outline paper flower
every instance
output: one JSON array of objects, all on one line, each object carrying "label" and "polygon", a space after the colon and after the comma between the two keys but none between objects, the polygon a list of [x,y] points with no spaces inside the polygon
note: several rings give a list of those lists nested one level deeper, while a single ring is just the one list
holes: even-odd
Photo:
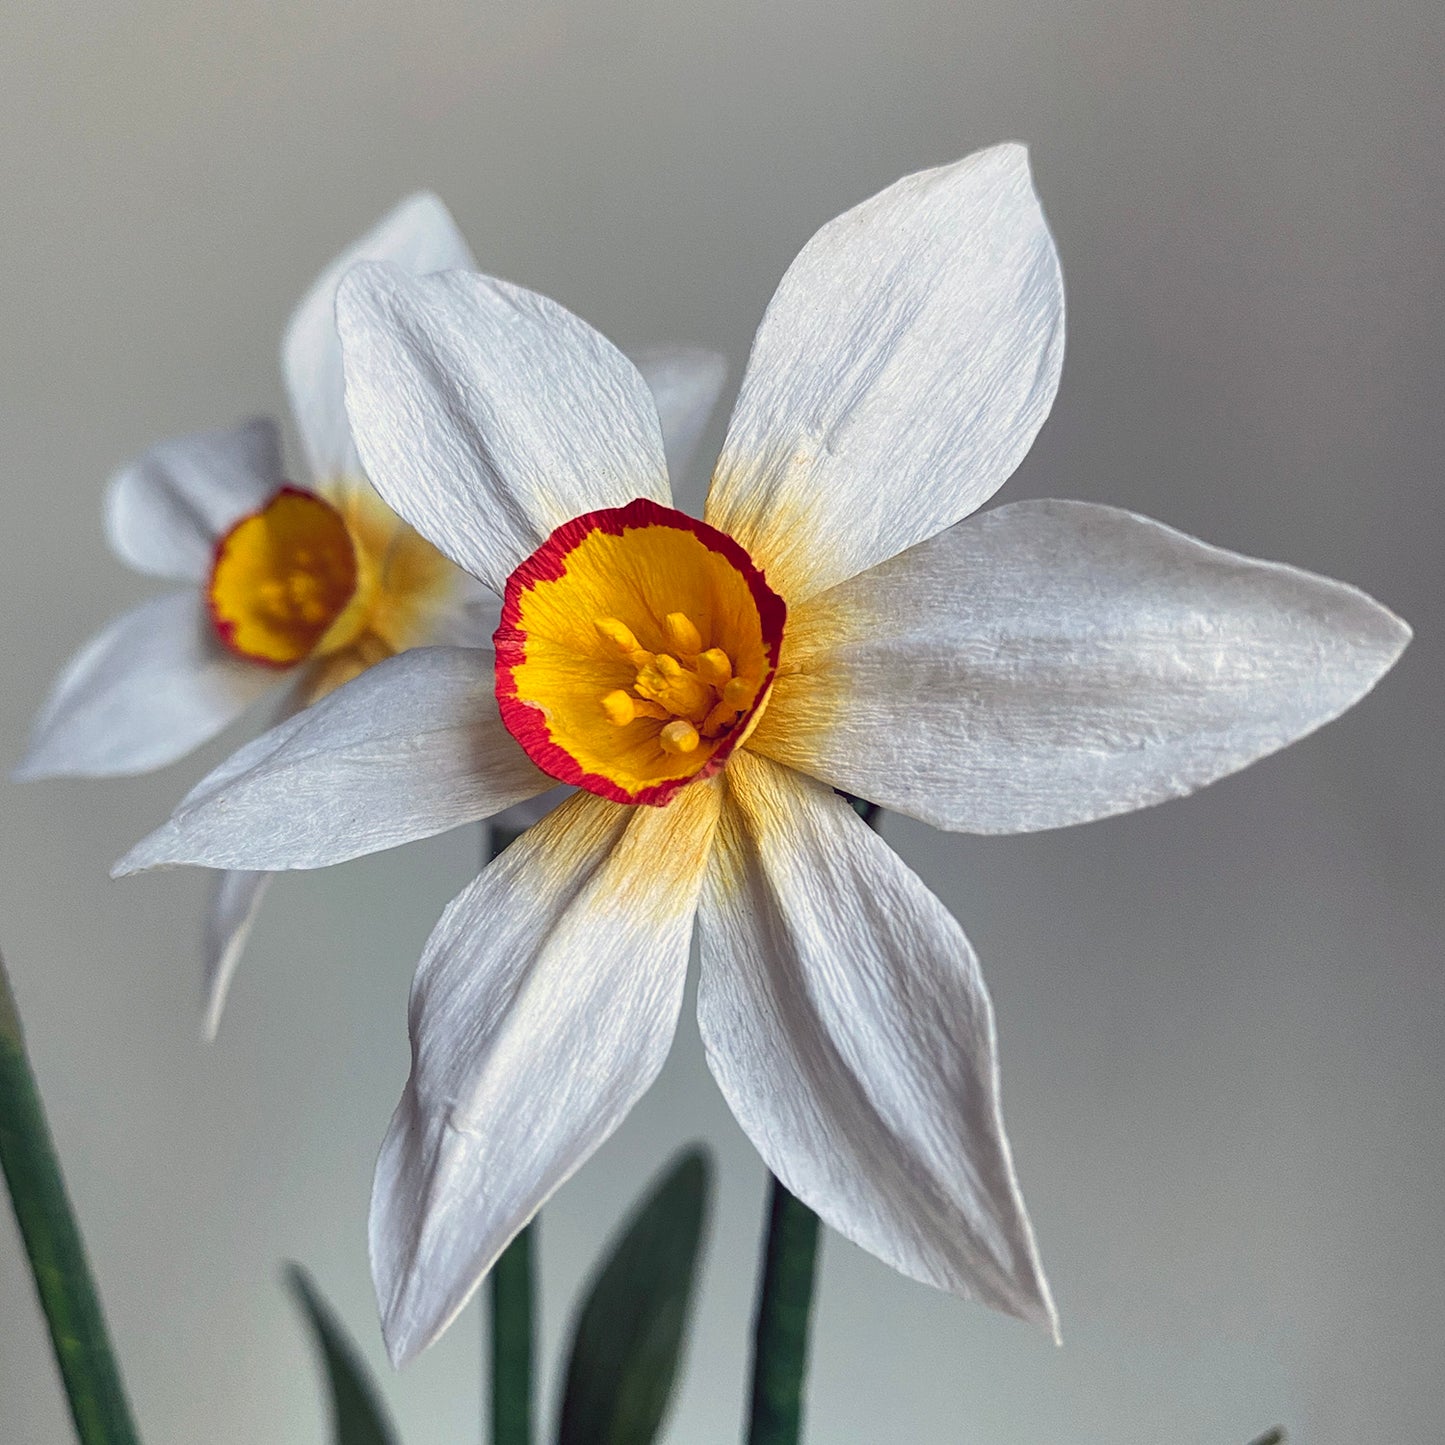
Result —
[{"label": "paper flower", "polygon": [[833,789],[955,829],[1000,833],[1074,824],[1184,794],[1306,734],[1357,700],[1388,668],[1409,636],[1399,619],[1351,587],[1223,552],[1129,513],[1075,502],[1026,502],[969,517],[1017,466],[1049,410],[1062,364],[1063,300],[1058,262],[1020,147],[1005,146],[906,179],[823,228],[787,271],[758,334],[701,523],[671,510],[661,444],[642,380],[618,350],[552,301],[492,279],[359,266],[343,282],[338,307],[351,419],[370,474],[386,499],[439,549],[505,598],[494,654],[431,648],[393,659],[241,751],[119,866],[316,867],[490,814],[560,779],[579,788],[456,898],[428,942],[411,997],[412,1072],[377,1165],[371,1222],[373,1268],[390,1352],[405,1360],[443,1330],[509,1240],[620,1122],[662,1067],[677,1019],[695,914],[701,943],[699,1019],[711,1072],[771,1171],[834,1228],[908,1275],[1054,1328],[1055,1316],[1002,1128],[993,1011],[972,949],[953,917]]},{"label": "paper flower", "polygon": [[[309,705],[382,659],[424,642],[485,641],[496,618],[485,591],[389,510],[366,481],[344,409],[341,354],[334,316],[337,284],[361,260],[387,260],[416,273],[473,267],[472,255],[442,201],[420,193],[403,202],[322,272],[291,317],[281,349],[284,377],[312,480],[305,488],[284,480],[278,426],[266,418],[161,443],[111,479],[105,501],[106,536],[118,557],[136,570],[186,585],[122,614],[81,649],[63,671],[38,718],[17,778],[131,775],[168,765],[219,733],[260,697],[277,693],[284,713]],[[698,350],[659,347],[638,359],[656,391],[670,445],[680,461],[695,445],[725,376],[723,357]],[[265,872],[232,869],[218,877],[205,924],[205,1031],[214,1035],[229,983],[269,878]]]}]

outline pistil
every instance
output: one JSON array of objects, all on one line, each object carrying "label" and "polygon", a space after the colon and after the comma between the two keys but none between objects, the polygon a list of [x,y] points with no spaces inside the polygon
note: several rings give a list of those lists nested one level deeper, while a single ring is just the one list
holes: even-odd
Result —
[{"label": "pistil", "polygon": [[684,754],[695,751],[703,738],[714,739],[731,727],[756,698],[756,685],[734,675],[732,660],[722,647],[705,647],[701,631],[692,619],[681,611],[666,614],[663,630],[676,653],[653,653],[642,647],[631,628],[614,616],[596,618],[595,630],[617,655],[637,669],[632,690],[616,689],[601,697],[601,707],[609,722],[620,728],[644,717],[665,722],[658,735],[659,744],[667,753]]}]

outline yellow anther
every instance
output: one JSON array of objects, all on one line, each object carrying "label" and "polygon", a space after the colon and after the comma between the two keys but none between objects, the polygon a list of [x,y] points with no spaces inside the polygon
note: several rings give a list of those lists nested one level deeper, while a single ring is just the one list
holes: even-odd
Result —
[{"label": "yellow anther", "polygon": [[722,688],[722,699],[725,704],[738,712],[750,707],[755,697],[755,686],[745,678],[735,677]]},{"label": "yellow anther", "polygon": [[623,726],[633,721],[637,715],[635,699],[624,690],[615,690],[602,698],[602,708],[609,721],[616,726]]},{"label": "yellow anther", "polygon": [[719,702],[709,712],[702,725],[702,733],[709,738],[715,738],[738,718],[738,710],[729,706],[724,702]]},{"label": "yellow anther", "polygon": [[622,655],[626,657],[640,650],[640,645],[634,633],[619,619],[610,616],[595,619],[594,625],[598,633]]},{"label": "yellow anther", "polygon": [[691,655],[702,651],[702,639],[698,628],[686,614],[681,612],[674,612],[667,615],[665,622],[666,629],[670,642],[679,652]]},{"label": "yellow anther", "polygon": [[675,754],[685,754],[693,752],[699,746],[700,736],[696,727],[686,720],[678,719],[665,725],[659,732],[659,742],[664,751]]},{"label": "yellow anther", "polygon": [[716,688],[723,688],[732,678],[731,662],[727,654],[722,648],[713,648],[699,654],[696,660],[696,672],[702,681]]}]

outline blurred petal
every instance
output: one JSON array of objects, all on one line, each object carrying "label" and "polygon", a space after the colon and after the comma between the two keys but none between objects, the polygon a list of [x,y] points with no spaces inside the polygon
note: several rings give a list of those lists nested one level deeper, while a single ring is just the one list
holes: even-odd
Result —
[{"label": "blurred petal", "polygon": [[1403,622],[1355,588],[1289,567],[1229,553],[1123,510],[1078,502],[1030,501],[990,510],[823,595],[790,617],[792,652],[750,746],[836,786],[942,827],[977,832],[1022,832],[1083,822],[1185,795],[1304,736],[1357,702],[1393,664],[1411,635]]},{"label": "blurred petal", "polygon": [[217,734],[280,679],[278,673],[232,656],[216,641],[199,594],[190,591],[153,598],[121,616],[90,640],[66,666],[36,721],[29,750],[13,775],[19,780],[55,776],[112,776],[145,773],[174,761]]},{"label": "blurred petal", "polygon": [[335,314],[337,289],[344,274],[361,261],[391,261],[412,274],[474,268],[473,256],[444,203],[432,193],[418,193],[399,204],[368,233],[337,257],[318,277],[293,314],[282,343],[282,364],[291,403],[314,481],[320,482],[359,475],[361,470],[344,407],[342,359]]},{"label": "blurred petal", "polygon": [[458,272],[412,278],[391,265],[364,265],[350,271],[339,291],[337,310],[346,370],[347,404],[356,441],[372,483],[393,509],[450,558],[500,594],[510,573],[560,525],[583,513],[646,497],[667,505],[670,495],[656,406],[637,368],[601,335],[545,297],[488,277]]},{"label": "blurred petal", "polygon": [[218,1032],[221,1015],[233,975],[247,940],[262,898],[274,874],[235,870],[218,873],[205,921],[203,986],[204,994],[203,1030],[207,1040],[214,1040]]},{"label": "blurred petal", "polygon": [[1063,354],[1063,290],[1057,255],[1032,185],[1025,148],[1006,144],[904,179],[827,225],[809,242],[785,274],[756,337],[708,502],[706,519],[742,543],[791,606],[941,531],[985,502],[1020,464],[1053,403]]},{"label": "blurred petal", "polygon": [[324,866],[378,851],[484,818],[551,787],[554,781],[535,768],[501,723],[493,688],[493,654],[487,649],[419,648],[388,658],[241,749],[191,791],[167,823],[136,845],[113,869],[116,877],[154,867],[187,864],[218,868],[273,871]]},{"label": "blurred petal", "polygon": [[283,482],[277,425],[268,418],[251,418],[233,429],[202,432],[161,442],[112,477],[106,492],[104,511],[107,536],[114,553],[135,570],[174,580],[203,581],[210,573],[217,539],[242,517],[259,509]]},{"label": "blurred petal", "polygon": [[453,569],[454,584],[444,604],[436,610],[430,626],[429,642],[433,645],[489,648],[500,621],[501,598],[467,573]]},{"label": "blurred petal", "polygon": [[687,789],[667,808],[623,807],[585,792],[576,794],[509,848],[444,912],[420,964],[411,999],[412,1073],[377,1162],[370,1227],[372,1265],[388,1349],[398,1365],[427,1346],[457,1314],[500,1253],[545,1201],[608,1137],[655,1078],[669,1050],[680,1005],[696,898],[717,813],[717,788],[703,783]]},{"label": "blurred petal", "polygon": [[653,395],[658,411],[676,507],[700,517],[705,494],[705,480],[692,471],[697,448],[715,407],[727,374],[727,359],[719,353],[695,348],[677,347],[653,347],[634,353],[632,357]]},{"label": "blurred petal", "polygon": [[974,954],[961,929],[940,903],[845,802],[813,781],[742,751],[726,772],[727,795],[699,910],[702,963],[698,1008],[709,1065],[737,1119],[775,1175],[831,1227],[911,1277],[1056,1330],[1056,1316],[1017,1181],[1001,1119],[994,1013]]}]

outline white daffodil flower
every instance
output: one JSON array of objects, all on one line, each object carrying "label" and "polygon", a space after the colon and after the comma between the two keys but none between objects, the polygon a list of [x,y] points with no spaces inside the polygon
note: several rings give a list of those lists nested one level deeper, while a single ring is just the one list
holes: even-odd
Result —
[{"label": "white daffodil flower", "polygon": [[[473,256],[443,202],[424,192],[404,201],[322,272],[293,313],[280,355],[286,384],[312,480],[305,488],[284,480],[278,427],[269,418],[164,442],[118,473],[108,485],[104,514],[108,541],[121,560],[137,570],[186,585],[124,613],[84,646],[63,671],[39,716],[16,778],[134,775],[169,765],[219,733],[263,695],[280,692],[284,714],[309,705],[380,660],[422,643],[486,642],[496,619],[489,593],[398,518],[367,484],[346,415],[335,302],[339,280],[360,260],[389,261],[413,273],[474,268]],[[694,348],[656,348],[637,358],[655,394],[672,462],[685,468],[715,403],[727,370],[724,357]],[[206,919],[203,975],[205,1032],[215,1035],[226,993],[270,875],[262,870],[228,870],[218,877]]]},{"label": "white daffodil flower", "polygon": [[562,780],[578,788],[450,904],[425,949],[410,1004],[413,1070],[376,1167],[371,1255],[388,1347],[400,1362],[438,1336],[513,1236],[614,1129],[659,1072],[676,1025],[695,915],[701,942],[699,1021],[712,1074],[769,1168],[828,1224],[906,1274],[1055,1329],[1056,1317],[1003,1132],[993,1010],[973,951],[955,919],[833,789],[954,829],[1002,833],[1075,824],[1186,794],[1308,733],[1361,698],[1406,645],[1405,624],[1353,587],[1221,551],[1127,512],[1075,502],[1025,502],[972,516],[1024,457],[1054,398],[1064,345],[1062,277],[1021,147],[1003,146],[903,180],[820,230],[787,272],[759,330],[701,523],[672,509],[662,445],[643,378],[609,342],[552,301],[491,278],[358,266],[338,297],[349,413],[367,471],[387,501],[442,552],[505,598],[493,653],[434,647],[391,659],[235,755],[117,870],[181,863],[248,868],[317,867],[493,814]]}]

